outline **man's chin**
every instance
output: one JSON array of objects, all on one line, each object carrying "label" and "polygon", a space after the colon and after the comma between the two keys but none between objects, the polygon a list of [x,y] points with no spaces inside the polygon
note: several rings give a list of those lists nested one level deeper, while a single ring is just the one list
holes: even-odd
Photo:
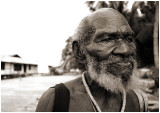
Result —
[{"label": "man's chin", "polygon": [[132,89],[136,89],[137,87],[137,79],[135,75],[136,75],[136,71],[134,69],[132,75],[127,75],[129,74],[125,73],[120,77],[115,76],[111,73],[107,72],[109,73],[98,73],[100,74],[96,73],[93,69],[92,71],[89,71],[89,74],[92,80],[96,81],[99,85],[108,91],[113,92],[111,93],[115,93],[122,92],[123,89],[128,90]]},{"label": "man's chin", "polygon": [[[114,63],[111,64],[111,62],[109,63],[108,64],[109,60],[105,60],[100,62],[97,61],[95,57],[87,56],[88,60],[87,69],[90,76],[92,80],[96,81],[100,86],[105,88],[105,89],[110,91],[113,92],[118,92],[123,90],[121,89],[129,89],[135,86],[134,81],[133,79],[136,71],[135,72],[136,66],[136,62],[134,60],[132,61],[129,63],[122,62]],[[131,62],[132,62],[134,63],[132,64]],[[98,66],[98,70],[97,68]]]},{"label": "man's chin", "polygon": [[111,73],[113,76],[122,78],[123,79],[126,81],[131,77],[129,76],[132,76],[133,71],[134,70],[128,67],[108,67],[106,71],[108,72],[106,73]]}]

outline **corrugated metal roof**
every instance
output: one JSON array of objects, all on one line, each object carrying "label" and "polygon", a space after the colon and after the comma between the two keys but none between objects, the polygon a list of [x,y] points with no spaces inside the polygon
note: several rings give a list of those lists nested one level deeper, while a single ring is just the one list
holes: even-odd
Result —
[{"label": "corrugated metal roof", "polygon": [[37,62],[26,59],[16,57],[8,56],[1,56],[1,62],[5,62],[14,63],[29,64],[39,65],[37,63]]}]

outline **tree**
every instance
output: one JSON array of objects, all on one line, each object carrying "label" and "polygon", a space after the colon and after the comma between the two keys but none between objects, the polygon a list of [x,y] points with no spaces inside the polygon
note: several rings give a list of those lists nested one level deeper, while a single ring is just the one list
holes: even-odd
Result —
[{"label": "tree", "polygon": [[159,60],[158,47],[158,41],[159,43],[158,36],[158,32],[159,28],[158,30],[159,22],[159,2],[156,2],[156,8],[155,17],[154,30],[153,39],[154,37],[154,61],[156,68],[159,68]]}]

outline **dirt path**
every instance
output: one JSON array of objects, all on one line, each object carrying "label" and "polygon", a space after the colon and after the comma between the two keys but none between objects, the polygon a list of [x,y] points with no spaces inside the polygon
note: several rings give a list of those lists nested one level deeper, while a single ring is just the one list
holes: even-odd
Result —
[{"label": "dirt path", "polygon": [[[5,80],[1,80],[1,111],[4,112],[34,112],[36,108],[38,101],[40,97],[43,93],[45,91],[50,87],[55,85],[55,84],[63,82],[68,81],[77,77],[79,76],[68,75],[58,76],[44,76],[36,75],[34,76],[24,77],[20,79],[20,78],[11,79]],[[150,111],[157,111],[159,107],[158,106],[158,97],[155,98],[155,96],[149,95],[149,99]]]},{"label": "dirt path", "polygon": [[53,86],[58,83],[68,81],[77,77],[79,76],[68,75],[60,76],[47,76],[33,75],[35,76],[24,77],[20,79],[20,78],[11,79],[5,80],[1,80],[1,111],[4,112],[33,112],[35,111],[38,100],[45,90],[47,90],[49,87]]}]

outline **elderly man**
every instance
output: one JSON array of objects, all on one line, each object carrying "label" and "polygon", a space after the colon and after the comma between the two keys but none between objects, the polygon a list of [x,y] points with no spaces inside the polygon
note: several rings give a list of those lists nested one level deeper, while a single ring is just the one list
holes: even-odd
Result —
[{"label": "elderly man", "polygon": [[133,36],[134,34],[129,25],[127,21],[120,13],[113,9],[109,8],[104,8],[96,11],[82,20],[74,36],[74,40],[72,46],[74,54],[78,61],[86,65],[86,72],[83,73],[81,77],[63,84],[56,85],[56,86],[51,88],[44,93],[39,101],[36,111],[58,111],[81,112],[128,112],[132,112],[147,111],[147,98],[144,93],[137,88],[136,72],[136,65],[135,54],[136,49]]}]

